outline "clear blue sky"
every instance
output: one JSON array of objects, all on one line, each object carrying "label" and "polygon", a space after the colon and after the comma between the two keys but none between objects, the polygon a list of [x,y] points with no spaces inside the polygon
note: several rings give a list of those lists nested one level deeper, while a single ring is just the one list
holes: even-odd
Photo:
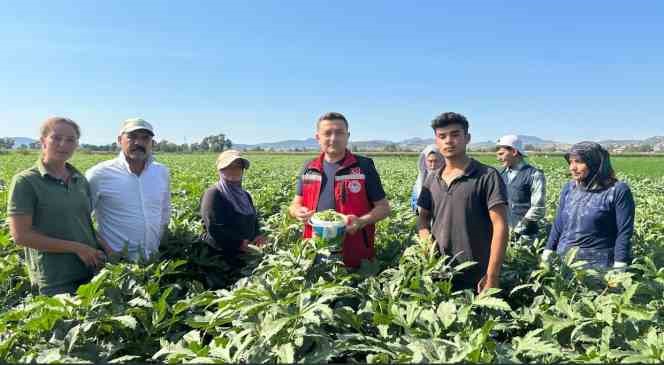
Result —
[{"label": "clear blue sky", "polygon": [[485,1],[481,2],[403,1],[14,1],[0,4],[0,135],[35,137],[39,123],[48,115],[70,116],[83,126],[83,142],[102,144],[113,142],[121,120],[140,115],[155,125],[159,137],[180,143],[195,141],[208,134],[224,132],[236,143],[252,143],[312,137],[316,117],[324,111],[343,111],[351,121],[352,140],[383,139],[399,140],[432,135],[427,123],[441,111],[458,111],[468,116],[474,141],[488,140],[513,131],[571,143],[582,139],[641,138],[664,134],[664,1]]}]

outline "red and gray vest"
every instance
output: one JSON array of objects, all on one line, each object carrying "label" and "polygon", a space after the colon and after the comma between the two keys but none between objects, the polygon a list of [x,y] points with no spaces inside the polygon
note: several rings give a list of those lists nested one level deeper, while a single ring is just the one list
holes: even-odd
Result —
[{"label": "red and gray vest", "polygon": [[[366,214],[372,210],[373,206],[368,197],[366,182],[366,166],[360,162],[362,158],[346,151],[345,157],[340,162],[340,166],[335,174],[334,181],[334,198],[336,211],[347,215],[351,214],[359,217]],[[375,225],[371,224],[364,227],[354,234],[346,234],[342,248],[342,252],[344,264],[349,267],[359,267],[363,259],[370,259],[374,257],[374,247]],[[302,188],[303,205],[312,210],[316,210],[320,195],[324,169],[323,164],[324,153],[308,163],[301,178]],[[304,238],[312,238],[312,227],[305,223]]]}]

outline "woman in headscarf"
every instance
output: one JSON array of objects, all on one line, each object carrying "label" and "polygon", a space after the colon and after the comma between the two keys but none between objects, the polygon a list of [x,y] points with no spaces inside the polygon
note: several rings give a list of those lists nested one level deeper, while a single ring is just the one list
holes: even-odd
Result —
[{"label": "woman in headscarf", "polygon": [[219,155],[217,161],[217,168],[219,175],[219,180],[216,185],[210,187],[204,194],[201,200],[201,214],[205,230],[202,239],[214,249],[220,251],[224,258],[231,259],[242,253],[247,252],[249,244],[260,245],[264,244],[265,239],[261,234],[256,210],[250,194],[241,187],[245,169],[249,168],[250,164],[249,160],[243,157],[238,150],[227,150]]},{"label": "woman in headscarf", "polygon": [[425,147],[419,156],[418,165],[419,172],[415,183],[412,190],[411,199],[411,207],[417,215],[417,203],[422,187],[422,185],[429,173],[442,167],[444,160],[436,145],[432,144]]},{"label": "woman in headscarf", "polygon": [[563,256],[571,248],[578,247],[576,259],[585,261],[592,268],[624,267],[631,261],[631,240],[634,230],[635,203],[629,187],[626,183],[617,180],[607,151],[599,144],[592,142],[581,142],[574,145],[565,156],[572,179],[561,191],[559,204],[555,220],[544,253],[545,260],[554,251]]}]

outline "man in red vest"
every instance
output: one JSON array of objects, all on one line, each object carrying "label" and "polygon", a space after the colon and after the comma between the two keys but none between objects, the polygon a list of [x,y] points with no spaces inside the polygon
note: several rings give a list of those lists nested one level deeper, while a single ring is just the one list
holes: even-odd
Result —
[{"label": "man in red vest", "polygon": [[315,212],[333,209],[346,216],[346,236],[343,243],[342,254],[346,267],[359,267],[362,260],[374,258],[375,223],[390,215],[390,206],[373,162],[370,158],[352,154],[347,148],[350,134],[346,118],[340,113],[332,112],[323,115],[318,119],[316,137],[322,152],[317,158],[306,162],[298,178],[296,194],[289,208],[289,214],[305,224],[304,237],[309,239],[312,235],[312,228],[307,222]]}]

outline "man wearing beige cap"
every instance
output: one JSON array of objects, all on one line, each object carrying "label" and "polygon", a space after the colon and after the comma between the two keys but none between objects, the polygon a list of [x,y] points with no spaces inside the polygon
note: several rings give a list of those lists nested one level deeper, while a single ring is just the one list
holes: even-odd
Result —
[{"label": "man wearing beige cap", "polygon": [[525,236],[532,239],[538,232],[538,221],[543,219],[546,211],[545,178],[543,172],[527,163],[524,159],[527,155],[520,138],[515,135],[505,135],[498,140],[496,146],[496,153],[498,161],[503,165],[501,176],[507,187],[508,191],[509,209],[508,224],[516,236]]},{"label": "man wearing beige cap", "polygon": [[127,252],[128,258],[133,261],[150,258],[157,252],[161,240],[164,236],[170,219],[170,179],[167,167],[155,161],[152,154],[154,130],[151,124],[141,118],[131,118],[122,123],[117,142],[122,149],[117,158],[100,163],[87,171],[86,176],[90,184],[93,213],[98,223],[100,236],[117,252]]}]

